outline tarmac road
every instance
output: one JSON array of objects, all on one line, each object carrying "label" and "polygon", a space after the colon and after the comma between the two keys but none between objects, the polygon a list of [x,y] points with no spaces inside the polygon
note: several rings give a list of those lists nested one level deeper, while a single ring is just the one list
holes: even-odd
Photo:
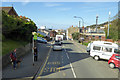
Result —
[{"label": "tarmac road", "polygon": [[64,41],[63,45],[61,46],[63,46],[63,50],[61,51],[53,51],[51,48],[51,50],[48,54],[47,58],[43,66],[39,71],[37,75],[36,79],[45,78],[118,78],[118,69],[112,69],[108,67],[108,65],[107,61],[104,60],[96,61],[91,57],[87,54],[86,49],[86,47],[80,44],[73,41]]}]

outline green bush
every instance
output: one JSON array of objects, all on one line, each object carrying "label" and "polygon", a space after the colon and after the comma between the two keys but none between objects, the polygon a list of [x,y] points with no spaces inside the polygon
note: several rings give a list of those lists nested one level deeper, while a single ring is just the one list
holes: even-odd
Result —
[{"label": "green bush", "polygon": [[80,33],[76,32],[72,34],[72,36],[74,40],[78,40],[79,38]]},{"label": "green bush", "polygon": [[[2,34],[8,39],[19,40],[30,41],[31,37],[32,37],[32,33],[33,31],[37,31],[37,29],[36,25],[32,20],[28,18],[22,17],[22,18],[18,16],[12,16],[7,14],[6,12],[2,11]],[[29,19],[29,21],[27,20]]]},{"label": "green bush", "polygon": [[40,37],[44,38],[44,36],[38,33],[38,37]]}]

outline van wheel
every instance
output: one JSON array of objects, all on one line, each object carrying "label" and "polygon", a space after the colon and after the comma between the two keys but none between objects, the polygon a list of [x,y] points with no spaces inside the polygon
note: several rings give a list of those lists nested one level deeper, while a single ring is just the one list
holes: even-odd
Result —
[{"label": "van wheel", "polygon": [[99,56],[94,56],[94,58],[97,62],[99,60]]},{"label": "van wheel", "polygon": [[109,66],[109,67],[113,69],[114,67],[115,69],[115,64],[114,63],[110,63]]}]

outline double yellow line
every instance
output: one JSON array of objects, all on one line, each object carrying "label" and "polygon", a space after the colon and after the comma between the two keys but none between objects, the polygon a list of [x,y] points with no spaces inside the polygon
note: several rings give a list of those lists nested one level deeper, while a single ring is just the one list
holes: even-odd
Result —
[{"label": "double yellow line", "polygon": [[38,75],[37,79],[40,78],[40,74],[41,76],[46,65],[49,58],[50,54],[52,48],[50,46],[50,49],[48,53],[48,55],[42,68],[39,75]]}]

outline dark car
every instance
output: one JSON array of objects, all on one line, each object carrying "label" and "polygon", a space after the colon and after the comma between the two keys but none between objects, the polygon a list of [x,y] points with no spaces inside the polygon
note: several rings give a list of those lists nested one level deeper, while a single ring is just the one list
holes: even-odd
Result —
[{"label": "dark car", "polygon": [[40,37],[37,37],[37,42],[43,43],[47,43],[47,40],[44,39]]},{"label": "dark car", "polygon": [[64,42],[57,40],[56,39],[55,44],[62,44]]}]

